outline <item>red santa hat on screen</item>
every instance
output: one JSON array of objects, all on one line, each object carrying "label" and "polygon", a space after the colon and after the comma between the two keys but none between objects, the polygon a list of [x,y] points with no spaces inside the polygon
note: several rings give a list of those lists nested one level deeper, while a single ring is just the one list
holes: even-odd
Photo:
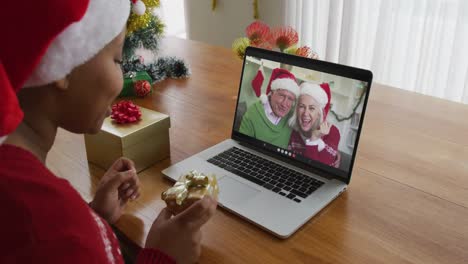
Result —
[{"label": "red santa hat on screen", "polygon": [[[74,0],[70,1],[60,0],[23,0],[21,1],[7,1],[2,4],[2,11],[0,11],[0,24],[4,25],[2,33],[3,37],[0,43],[0,144],[5,135],[9,134],[16,128],[23,118],[23,113],[20,108],[16,94],[22,87],[31,87],[43,85],[62,79],[75,68],[91,59],[106,45],[114,39],[123,29],[130,13],[130,0]],[[18,18],[18,12],[21,12],[21,18]]]},{"label": "red santa hat on screen", "polygon": [[261,87],[263,83],[264,77],[263,70],[261,69],[258,71],[252,82],[252,87],[257,97],[260,97],[260,100],[264,103],[266,103],[268,99],[267,95],[268,96],[272,90],[276,90],[281,89],[287,90],[293,93],[297,97],[299,94],[299,87],[296,81],[295,77],[292,73],[285,69],[278,68],[273,69],[265,94],[261,94]]},{"label": "red santa hat on screen", "polygon": [[313,97],[319,104],[322,110],[323,114],[323,120],[321,121],[325,121],[327,116],[330,109],[331,93],[330,88],[328,83],[323,83],[319,85],[313,83],[305,82],[300,85],[300,95],[309,95]]}]

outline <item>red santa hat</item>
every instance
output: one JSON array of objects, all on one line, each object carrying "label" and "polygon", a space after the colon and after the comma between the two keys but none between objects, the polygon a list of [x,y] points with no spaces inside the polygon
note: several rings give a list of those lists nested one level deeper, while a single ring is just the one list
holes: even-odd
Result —
[{"label": "red santa hat", "polygon": [[321,121],[325,121],[328,114],[330,108],[331,94],[330,88],[328,83],[324,83],[320,84],[320,85],[308,82],[305,82],[301,84],[300,89],[300,95],[308,95],[313,97],[319,104],[322,110],[323,114],[323,120]]},{"label": "red santa hat", "polygon": [[299,94],[299,87],[296,81],[295,77],[292,73],[285,69],[279,68],[275,68],[272,72],[265,94],[261,94],[261,87],[264,79],[263,75],[263,71],[260,69],[255,77],[252,82],[252,87],[258,98],[259,95],[261,100],[264,104],[268,99],[267,95],[269,95],[272,90],[276,90],[281,89],[287,90],[293,93],[297,97]]},{"label": "red santa hat", "polygon": [[58,0],[23,0],[21,1],[7,1],[2,4],[2,10],[0,14],[0,24],[4,25],[0,45],[0,138],[12,132],[22,120],[23,114],[19,106],[16,94],[22,87],[31,87],[43,85],[62,79],[75,68],[91,59],[106,45],[114,39],[123,29],[130,13],[130,0],[74,0],[70,1]]}]

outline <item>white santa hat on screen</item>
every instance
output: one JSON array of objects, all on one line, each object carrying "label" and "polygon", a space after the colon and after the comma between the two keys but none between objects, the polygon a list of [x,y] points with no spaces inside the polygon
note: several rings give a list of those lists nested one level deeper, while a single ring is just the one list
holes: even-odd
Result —
[{"label": "white santa hat on screen", "polygon": [[252,87],[256,95],[260,95],[260,96],[261,103],[266,103],[268,99],[267,95],[268,96],[272,91],[280,89],[287,90],[293,93],[297,97],[299,94],[299,87],[296,81],[295,77],[292,73],[285,69],[279,68],[275,68],[272,72],[270,78],[269,83],[266,90],[266,93],[260,94],[261,88],[263,81],[263,71],[259,70],[257,74],[254,78],[252,82]]},{"label": "white santa hat on screen", "polygon": [[322,122],[325,121],[327,116],[330,109],[331,93],[330,88],[328,83],[324,83],[320,84],[320,85],[308,82],[305,82],[300,85],[300,95],[308,95],[314,98],[319,104],[321,108],[323,115],[322,119],[323,118]]},{"label": "white santa hat on screen", "polygon": [[[10,133],[16,128],[23,118],[23,113],[20,108],[16,94],[22,87],[31,87],[44,85],[62,79],[75,68],[91,59],[106,45],[114,39],[123,29],[130,13],[130,0],[124,0],[22,0],[20,1],[7,1],[2,4],[2,10],[0,14],[0,24],[5,25],[2,32],[3,37],[0,43],[0,138]],[[18,19],[18,12],[21,12],[21,19]],[[39,27],[33,26],[39,23]]]}]

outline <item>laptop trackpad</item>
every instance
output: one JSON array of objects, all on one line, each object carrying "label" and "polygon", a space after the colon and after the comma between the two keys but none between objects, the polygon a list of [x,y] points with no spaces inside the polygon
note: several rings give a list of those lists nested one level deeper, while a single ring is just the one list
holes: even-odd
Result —
[{"label": "laptop trackpad", "polygon": [[226,176],[220,179],[218,183],[219,187],[219,199],[221,203],[225,202],[230,203],[234,203],[243,202],[250,199],[260,192],[260,191],[256,189],[234,179],[230,177]]}]

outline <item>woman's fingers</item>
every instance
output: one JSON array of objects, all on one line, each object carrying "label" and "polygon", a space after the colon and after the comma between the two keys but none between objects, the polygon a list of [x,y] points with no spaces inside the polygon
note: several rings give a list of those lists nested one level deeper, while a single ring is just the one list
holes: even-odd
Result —
[{"label": "woman's fingers", "polygon": [[124,199],[125,200],[134,200],[138,198],[140,196],[139,187],[135,185],[135,186],[129,188],[124,190],[120,190],[119,193],[120,198]]}]

